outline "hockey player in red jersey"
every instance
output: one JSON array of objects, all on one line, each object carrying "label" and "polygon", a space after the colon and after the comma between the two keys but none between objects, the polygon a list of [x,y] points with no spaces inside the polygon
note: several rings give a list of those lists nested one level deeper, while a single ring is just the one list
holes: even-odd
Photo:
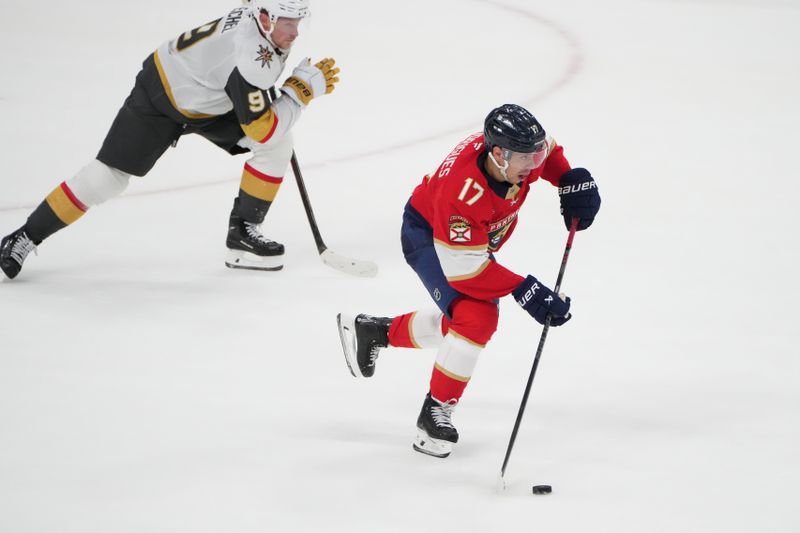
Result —
[{"label": "hockey player in red jersey", "polygon": [[403,252],[407,262],[415,271],[438,307],[435,312],[419,311],[388,318],[360,314],[356,316],[340,314],[337,318],[345,358],[352,374],[357,377],[372,377],[379,351],[384,347],[434,348],[438,350],[427,394],[417,421],[418,432],[413,449],[437,457],[447,457],[458,440],[458,433],[452,422],[452,414],[468,383],[480,353],[495,332],[498,321],[498,299],[509,294],[536,320],[543,325],[548,314],[552,315],[551,326],[561,326],[570,319],[570,299],[555,294],[532,275],[520,276],[496,262],[494,255],[511,236],[518,221],[519,212],[529,193],[531,184],[541,178],[558,187],[565,224],[569,227],[573,217],[579,219],[578,230],[589,228],[600,206],[600,197],[594,180],[586,169],[570,167],[561,147],[547,134],[534,116],[520,106],[508,104],[492,110],[486,118],[483,133],[476,133],[458,144],[433,173],[426,176],[414,191],[404,210],[401,238]]},{"label": "hockey player in red jersey", "polygon": [[270,102],[268,92],[276,83],[285,66],[293,41],[298,37],[300,21],[309,14],[309,0],[244,0],[244,6],[232,9],[223,16],[164,43],[146,58],[133,88],[116,117],[96,158],[71,178],[58,185],[33,212],[23,226],[0,241],[0,267],[8,278],[17,277],[27,256],[46,238],[82,217],[88,209],[122,193],[132,176],[145,176],[170,145],[175,145],[182,134],[197,133],[233,155],[250,152],[251,156],[244,165],[239,191],[231,212],[226,243],[228,250],[227,267],[275,271],[283,267],[284,246],[265,237],[260,228],[281,184],[293,150],[291,128],[312,99],[331,92],[339,80],[333,59],[325,59],[312,65],[309,59],[302,60],[285,82],[279,97]]}]

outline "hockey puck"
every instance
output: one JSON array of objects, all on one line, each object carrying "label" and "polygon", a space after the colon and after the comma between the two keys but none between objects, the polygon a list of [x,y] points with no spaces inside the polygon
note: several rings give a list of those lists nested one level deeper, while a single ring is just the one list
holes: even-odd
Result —
[{"label": "hockey puck", "polygon": [[532,493],[535,494],[539,495],[544,494],[550,494],[552,491],[552,486],[548,485],[534,485],[532,488]]}]

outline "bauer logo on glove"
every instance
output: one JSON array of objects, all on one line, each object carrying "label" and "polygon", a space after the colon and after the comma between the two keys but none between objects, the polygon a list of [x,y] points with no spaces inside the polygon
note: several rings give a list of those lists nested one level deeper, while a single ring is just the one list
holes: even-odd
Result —
[{"label": "bauer logo on glove", "polygon": [[567,230],[569,229],[573,218],[578,218],[579,222],[577,227],[578,231],[588,228],[592,223],[600,208],[601,200],[595,180],[585,168],[575,168],[564,173],[560,179],[558,192],[560,197],[561,210]]},{"label": "bauer logo on glove", "polygon": [[540,287],[537,282],[530,283],[530,285],[521,297],[517,299],[518,304],[524,308],[528,302],[532,299],[536,292]]},{"label": "bauer logo on glove", "polygon": [[571,193],[579,192],[597,188],[596,183],[593,179],[592,181],[589,181],[573,185],[569,185],[559,188],[559,195],[563,195]]},{"label": "bauer logo on glove", "polygon": [[545,324],[548,314],[552,317],[550,325],[555,327],[565,324],[571,317],[569,311],[571,303],[570,298],[563,295],[556,296],[554,292],[542,284],[532,275],[528,275],[525,279],[512,293],[518,304],[530,314],[539,324]]}]

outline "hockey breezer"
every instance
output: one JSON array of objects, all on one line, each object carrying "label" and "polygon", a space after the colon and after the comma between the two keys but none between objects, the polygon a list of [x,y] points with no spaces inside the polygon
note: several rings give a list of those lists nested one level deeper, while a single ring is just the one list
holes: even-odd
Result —
[{"label": "hockey breezer", "polygon": [[[351,275],[362,277],[374,277],[378,271],[378,266],[373,261],[352,259],[338,254],[329,249],[323,240],[315,218],[296,154],[293,149],[290,162],[309,223],[317,248],[323,263],[332,268]],[[274,88],[270,88],[269,93],[272,100],[277,97]]]}]

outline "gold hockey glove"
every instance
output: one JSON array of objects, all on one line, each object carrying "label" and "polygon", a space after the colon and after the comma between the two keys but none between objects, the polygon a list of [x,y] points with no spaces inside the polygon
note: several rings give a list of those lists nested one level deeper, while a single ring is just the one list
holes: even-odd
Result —
[{"label": "gold hockey glove", "polygon": [[310,58],[305,58],[294,69],[291,76],[284,82],[283,91],[287,94],[302,107],[307,106],[312,99],[323,94],[328,94],[332,92],[339,81],[338,75],[341,70],[335,66],[335,60],[331,58],[325,58],[312,66]]}]

